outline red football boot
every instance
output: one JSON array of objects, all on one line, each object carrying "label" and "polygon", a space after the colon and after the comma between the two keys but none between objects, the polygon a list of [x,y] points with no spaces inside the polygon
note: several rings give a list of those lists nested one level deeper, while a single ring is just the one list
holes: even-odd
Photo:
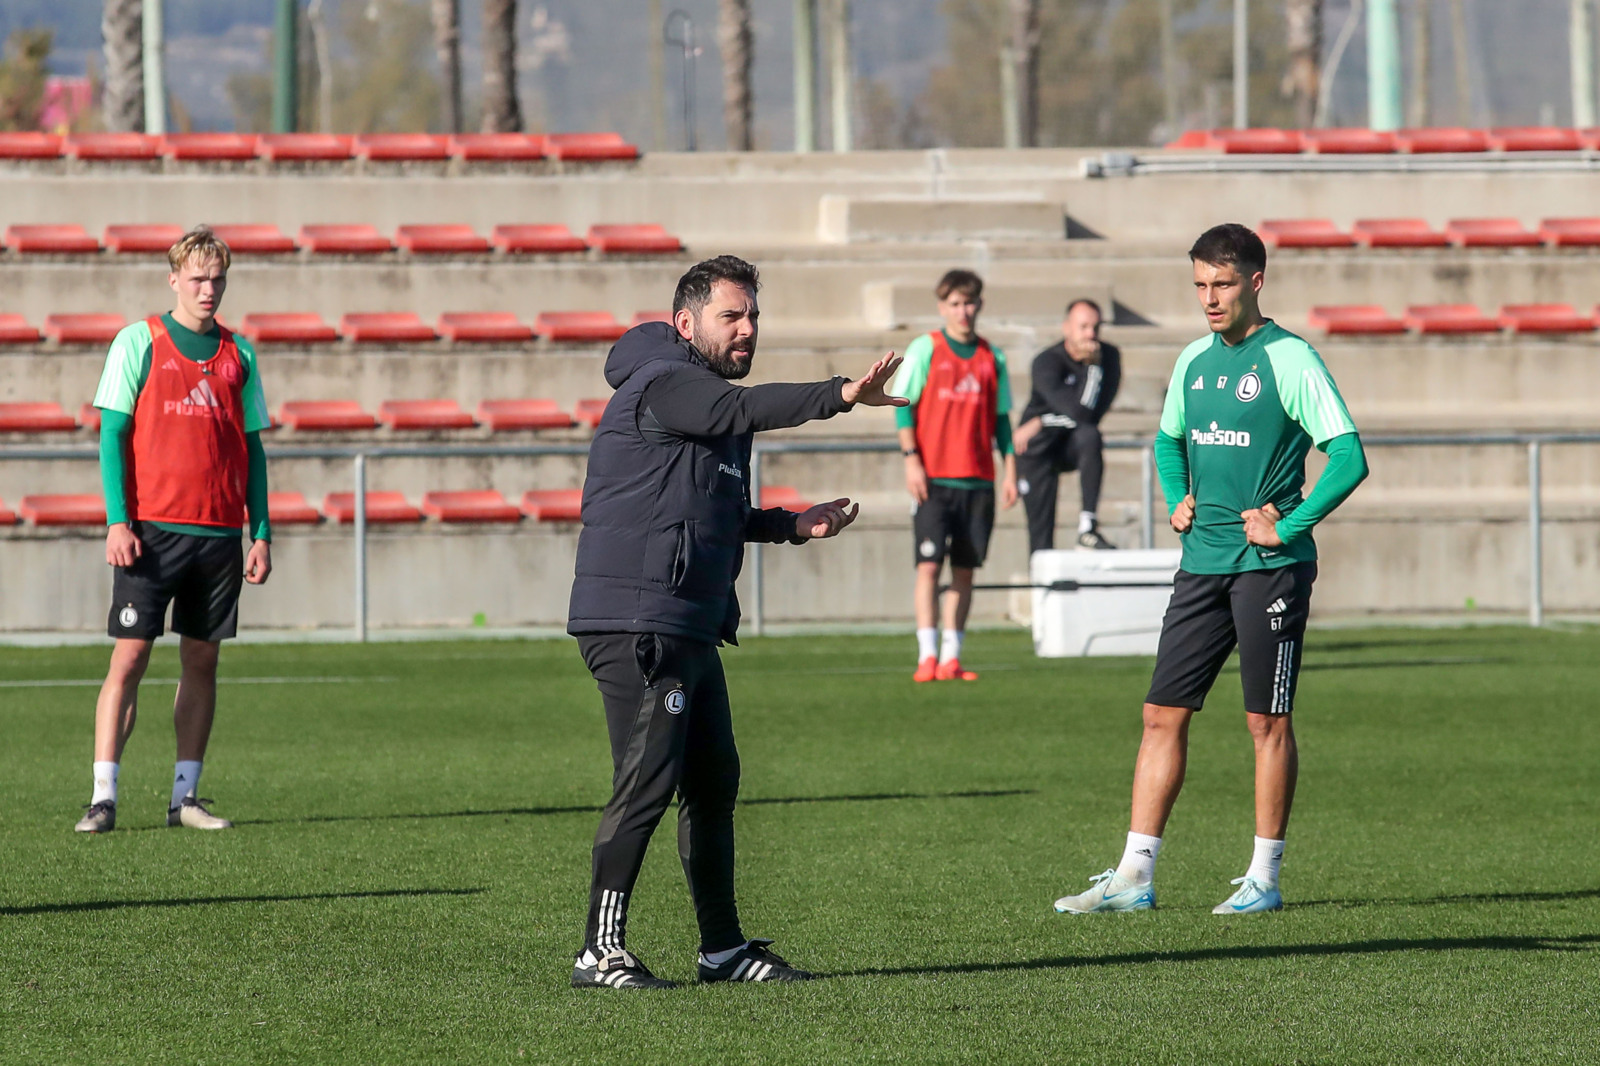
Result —
[{"label": "red football boot", "polygon": [[953,659],[938,663],[935,678],[942,681],[952,680],[969,681],[974,681],[978,679],[978,673],[963,670],[958,659]]},{"label": "red football boot", "polygon": [[931,682],[936,679],[938,667],[937,658],[930,656],[920,661],[913,675],[913,681],[917,683]]}]

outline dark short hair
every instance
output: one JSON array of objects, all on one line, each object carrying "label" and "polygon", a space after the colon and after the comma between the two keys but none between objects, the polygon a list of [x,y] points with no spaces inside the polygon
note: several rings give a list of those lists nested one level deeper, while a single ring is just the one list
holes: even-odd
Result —
[{"label": "dark short hair", "polygon": [[1088,297],[1078,297],[1069,302],[1065,310],[1063,318],[1069,317],[1073,310],[1080,306],[1086,306],[1092,308],[1101,319],[1104,320],[1104,314],[1098,302]]},{"label": "dark short hair", "polygon": [[983,281],[976,273],[962,269],[953,269],[946,272],[935,287],[935,295],[941,301],[945,299],[953,292],[959,292],[970,299],[980,299],[983,288]]},{"label": "dark short hair", "polygon": [[1217,266],[1229,265],[1248,275],[1265,270],[1267,258],[1265,246],[1258,235],[1246,226],[1235,223],[1226,223],[1209,228],[1196,240],[1189,252],[1189,259]]},{"label": "dark short hair", "polygon": [[672,309],[674,315],[681,310],[687,308],[697,315],[710,299],[713,286],[718,281],[726,281],[745,287],[753,294],[759,291],[759,273],[754,265],[733,255],[722,255],[698,262],[681,276],[676,287]]}]

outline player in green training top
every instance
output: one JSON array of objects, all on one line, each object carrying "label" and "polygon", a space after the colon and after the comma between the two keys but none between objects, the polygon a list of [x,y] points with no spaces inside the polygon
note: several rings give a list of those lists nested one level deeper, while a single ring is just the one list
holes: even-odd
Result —
[{"label": "player in green training top", "polygon": [[[1183,350],[1170,381],[1156,442],[1156,461],[1173,528],[1182,539],[1182,560],[1162,629],[1152,684],[1143,709],[1144,731],[1135,769],[1130,830],[1121,864],[1096,877],[1089,891],[1056,901],[1057,911],[1075,913],[1149,909],[1155,905],[1153,875],[1162,834],[1185,777],[1188,727],[1235,646],[1239,649],[1246,717],[1256,748],[1255,855],[1236,892],[1213,913],[1238,914],[1281,909],[1278,870],[1299,767],[1291,717],[1317,556],[1310,530],[1349,496],[1368,471],[1355,426],[1325,365],[1310,344],[1262,316],[1258,305],[1267,255],[1258,236],[1243,226],[1227,223],[1203,234],[1190,250],[1195,288],[1212,333]],[[1306,455],[1314,445],[1330,459],[1310,496],[1302,498]]]}]

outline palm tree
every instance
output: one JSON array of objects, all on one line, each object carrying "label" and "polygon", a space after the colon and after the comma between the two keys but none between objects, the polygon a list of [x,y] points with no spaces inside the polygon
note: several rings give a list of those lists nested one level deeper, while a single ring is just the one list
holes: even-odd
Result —
[{"label": "palm tree", "polygon": [[447,132],[457,133],[462,131],[462,91],[460,53],[460,0],[432,0],[431,7],[435,46],[444,90],[444,125]]},{"label": "palm tree", "polygon": [[484,132],[516,132],[523,129],[523,121],[517,91],[517,5],[516,0],[483,0],[484,69],[483,78],[483,115],[482,128]]},{"label": "palm tree", "polygon": [[753,148],[753,105],[751,83],[753,40],[749,0],[720,0],[719,41],[723,70],[724,116],[728,149],[747,152]]},{"label": "palm tree", "polygon": [[102,103],[102,120],[107,130],[114,131],[142,131],[144,123],[144,98],[142,55],[142,0],[104,0],[102,27],[105,73]]},{"label": "palm tree", "polygon": [[1009,58],[1015,72],[1016,116],[1019,147],[1034,147],[1038,145],[1039,103],[1038,65],[1040,42],[1040,0],[1009,0],[1010,27],[1009,40]]},{"label": "palm tree", "polygon": [[1309,128],[1314,124],[1320,87],[1320,65],[1322,38],[1322,0],[1286,0],[1285,13],[1288,59],[1288,68],[1282,84],[1282,93],[1293,100],[1297,127]]}]

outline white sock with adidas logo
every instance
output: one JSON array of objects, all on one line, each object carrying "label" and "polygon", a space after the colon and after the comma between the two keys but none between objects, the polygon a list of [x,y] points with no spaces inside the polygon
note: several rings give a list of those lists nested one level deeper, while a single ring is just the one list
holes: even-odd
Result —
[{"label": "white sock with adidas logo", "polygon": [[1147,884],[1152,882],[1156,862],[1163,838],[1129,831],[1124,854],[1116,869],[1117,875],[1136,884]]},{"label": "white sock with adidas logo", "polygon": [[1256,836],[1254,840],[1254,849],[1252,861],[1245,876],[1266,887],[1277,887],[1284,848],[1284,841]]},{"label": "white sock with adidas logo", "polygon": [[174,781],[169,808],[177,808],[186,796],[196,796],[198,784],[203,763],[198,760],[178,760],[175,765]]}]

